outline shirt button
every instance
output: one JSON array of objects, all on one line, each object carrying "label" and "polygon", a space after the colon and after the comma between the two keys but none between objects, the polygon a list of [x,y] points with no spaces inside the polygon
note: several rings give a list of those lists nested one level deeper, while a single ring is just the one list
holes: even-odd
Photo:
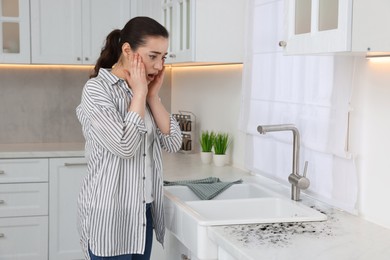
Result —
[{"label": "shirt button", "polygon": [[145,225],[147,224],[143,224],[143,227],[147,226]]},{"label": "shirt button", "polygon": [[146,155],[144,152],[143,156],[145,157]]},{"label": "shirt button", "polygon": [[147,178],[145,177],[141,178],[144,180]]},{"label": "shirt button", "polygon": [[144,201],[143,199],[143,203],[146,203],[145,199]]}]

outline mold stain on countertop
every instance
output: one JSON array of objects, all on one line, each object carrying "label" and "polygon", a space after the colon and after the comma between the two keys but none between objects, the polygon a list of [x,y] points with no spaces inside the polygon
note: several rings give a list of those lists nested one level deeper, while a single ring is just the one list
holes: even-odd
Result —
[{"label": "mold stain on countertop", "polygon": [[326,215],[328,219],[326,221],[318,222],[303,222],[281,223],[259,224],[236,225],[232,226],[223,226],[224,233],[227,234],[243,247],[257,247],[261,246],[272,247],[284,247],[288,246],[300,236],[308,236],[313,239],[322,239],[331,237],[335,235],[334,224],[339,221],[331,210],[327,211],[321,210],[312,206],[315,209]]}]

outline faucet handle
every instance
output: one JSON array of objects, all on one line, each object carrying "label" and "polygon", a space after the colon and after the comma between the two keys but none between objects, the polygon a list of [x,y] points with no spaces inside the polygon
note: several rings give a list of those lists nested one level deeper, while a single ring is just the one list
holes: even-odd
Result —
[{"label": "faucet handle", "polygon": [[308,161],[305,161],[304,166],[303,176],[300,178],[299,179],[297,184],[298,188],[302,189],[306,189],[308,188],[310,184],[310,180],[306,177],[307,173],[308,163]]},{"label": "faucet handle", "polygon": [[304,171],[302,176],[298,174],[293,174],[293,173],[289,175],[288,179],[290,183],[298,188],[303,190],[308,188],[310,185],[310,181],[306,176],[307,172],[308,162],[306,161],[305,160]]},{"label": "faucet handle", "polygon": [[308,164],[308,161],[305,161],[304,166],[303,177],[306,177]]}]

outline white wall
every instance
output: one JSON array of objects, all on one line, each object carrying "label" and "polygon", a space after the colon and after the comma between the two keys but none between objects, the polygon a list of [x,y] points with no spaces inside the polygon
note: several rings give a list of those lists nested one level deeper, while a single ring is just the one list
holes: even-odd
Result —
[{"label": "white wall", "polygon": [[387,201],[390,196],[390,154],[389,150],[390,144],[390,60],[386,63],[374,63],[362,57],[357,58],[354,81],[354,90],[352,98],[352,104],[353,110],[351,114],[351,139],[350,146],[351,150],[356,156],[356,163],[358,172],[359,184],[359,210],[362,217],[368,220],[390,228],[390,203]]},{"label": "white wall", "polygon": [[[172,68],[172,94],[171,109],[172,113],[176,113],[181,110],[190,111],[195,114],[197,118],[196,130],[199,135],[201,130],[209,130],[229,132],[233,138],[232,145],[228,151],[231,156],[231,162],[237,167],[242,167],[243,163],[243,146],[238,129],[238,122],[240,107],[242,83],[242,65],[220,65],[218,66],[209,66],[175,67]],[[199,145],[198,140],[194,140],[197,146],[197,151],[199,151]]]}]

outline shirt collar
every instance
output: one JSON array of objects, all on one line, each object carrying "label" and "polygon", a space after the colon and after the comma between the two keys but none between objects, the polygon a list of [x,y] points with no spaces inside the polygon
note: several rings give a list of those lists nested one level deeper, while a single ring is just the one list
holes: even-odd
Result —
[{"label": "shirt collar", "polygon": [[101,68],[99,70],[98,76],[99,76],[110,83],[112,85],[116,85],[118,83],[124,82],[124,80],[111,73],[111,69]]}]

